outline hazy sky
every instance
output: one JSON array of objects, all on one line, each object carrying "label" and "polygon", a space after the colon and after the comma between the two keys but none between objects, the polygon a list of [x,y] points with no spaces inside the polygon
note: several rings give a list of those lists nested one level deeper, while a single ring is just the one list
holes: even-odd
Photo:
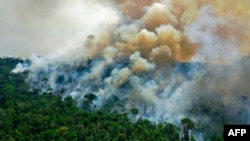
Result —
[{"label": "hazy sky", "polygon": [[68,42],[77,36],[83,36],[84,34],[88,34],[94,31],[98,25],[102,23],[104,20],[105,15],[114,16],[115,18],[115,13],[113,10],[103,6],[91,0],[87,1],[75,0],[74,1],[68,0],[0,0],[0,56],[8,56],[29,57],[31,53],[46,53],[51,51],[56,48],[59,48],[63,46]]}]

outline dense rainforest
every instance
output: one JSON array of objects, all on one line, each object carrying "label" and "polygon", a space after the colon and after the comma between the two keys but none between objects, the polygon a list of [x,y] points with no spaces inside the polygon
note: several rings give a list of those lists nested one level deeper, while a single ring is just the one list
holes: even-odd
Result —
[{"label": "dense rainforest", "polygon": [[[105,109],[93,112],[81,109],[76,106],[76,102],[71,97],[61,98],[63,97],[49,93],[38,94],[38,91],[34,90],[30,91],[28,85],[25,81],[26,73],[18,74],[11,73],[11,70],[15,67],[18,62],[21,62],[25,60],[13,58],[8,58],[0,58],[0,140],[7,141],[25,141],[29,140],[40,141],[38,140],[61,141],[67,140],[74,141],[95,141],[99,140],[104,141],[147,141],[180,141],[181,128],[169,123],[164,123],[156,124],[144,119],[140,119],[135,122],[128,118],[127,113],[121,114],[117,114],[106,112]],[[196,125],[188,119],[184,119],[182,122],[192,126]],[[132,109],[130,113],[134,114],[138,113],[137,109]],[[214,140],[221,141],[221,138],[214,138]],[[196,140],[192,137],[189,137],[190,140]]]}]

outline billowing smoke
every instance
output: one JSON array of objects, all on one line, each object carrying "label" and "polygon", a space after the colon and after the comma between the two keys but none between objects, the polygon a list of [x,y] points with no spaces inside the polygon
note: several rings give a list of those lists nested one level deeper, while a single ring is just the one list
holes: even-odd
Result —
[{"label": "billowing smoke", "polygon": [[[62,6],[66,6],[66,14],[64,9],[61,16],[68,16],[74,21],[68,21],[78,24],[83,24],[82,33],[63,46],[43,55],[34,54],[29,58],[30,62],[17,65],[13,72],[19,72],[28,71],[27,81],[33,89],[40,89],[41,93],[50,91],[63,97],[70,96],[77,100],[79,107],[84,107],[84,100],[88,94],[94,94],[98,97],[89,108],[93,110],[100,109],[104,107],[109,108],[111,112],[124,113],[133,108],[139,108],[139,117],[149,119],[156,122],[172,122],[178,124],[181,118],[189,117],[195,121],[200,130],[220,124],[229,123],[250,123],[249,112],[249,83],[250,61],[248,57],[250,52],[249,42],[250,34],[250,11],[248,11],[250,5],[248,0],[233,1],[213,0],[155,0],[137,1],[125,0],[100,2],[91,0],[85,1],[78,0],[77,4],[81,3],[83,7],[68,8],[68,1],[59,1],[57,7],[48,7],[51,11],[41,8],[47,18],[58,18],[58,12]],[[60,27],[65,21],[54,23]],[[79,17],[75,18],[75,13],[80,13]],[[28,0],[27,4],[34,3]],[[30,10],[31,6],[25,6]]]}]

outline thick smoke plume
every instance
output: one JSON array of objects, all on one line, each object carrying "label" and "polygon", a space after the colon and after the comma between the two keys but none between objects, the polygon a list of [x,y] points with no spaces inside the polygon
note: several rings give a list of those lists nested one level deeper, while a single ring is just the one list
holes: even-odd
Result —
[{"label": "thick smoke plume", "polygon": [[[61,18],[67,15],[71,22],[78,24],[82,33],[63,46],[43,55],[34,54],[29,58],[31,62],[24,64],[18,64],[13,72],[29,71],[27,80],[33,89],[40,89],[41,93],[50,91],[63,97],[70,96],[77,100],[79,107],[84,107],[84,99],[86,95],[92,93],[97,96],[90,108],[94,110],[104,107],[110,107],[111,111],[120,113],[128,112],[133,108],[139,108],[139,117],[149,119],[156,122],[172,122],[178,124],[181,118],[189,117],[197,123],[197,128],[201,130],[209,126],[227,123],[250,123],[248,103],[250,94],[248,85],[249,81],[250,61],[248,57],[250,53],[249,41],[250,35],[250,4],[248,0],[231,1],[213,0],[142,0],[135,1],[129,0],[108,1],[102,2],[89,0],[82,1],[78,0],[76,5],[69,4],[71,2],[58,0],[51,5],[51,1],[44,2],[44,6],[23,18],[33,18],[34,14],[43,13],[41,18],[46,18],[46,24],[53,24],[60,27],[68,22],[58,22],[53,18]],[[32,10],[33,1],[26,1],[23,11]],[[67,7],[67,4],[77,7]],[[43,33],[47,36],[46,29]],[[42,44],[45,49],[47,44]]]}]

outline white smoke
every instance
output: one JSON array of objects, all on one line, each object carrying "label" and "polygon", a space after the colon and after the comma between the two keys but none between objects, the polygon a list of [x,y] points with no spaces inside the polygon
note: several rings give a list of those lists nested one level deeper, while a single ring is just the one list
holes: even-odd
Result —
[{"label": "white smoke", "polygon": [[1,39],[0,47],[1,49],[0,56],[7,56],[30,57],[30,55],[34,53],[39,54],[47,54],[55,51],[56,48],[60,48],[66,44],[67,42],[79,37],[84,38],[86,35],[99,33],[99,31],[107,29],[106,25],[113,26],[111,25],[116,25],[119,19],[118,14],[116,10],[97,1],[89,0],[85,1],[81,0],[73,0],[75,1],[67,0],[44,0],[40,1],[26,0],[21,1],[19,0],[10,0],[6,1],[0,1],[0,32],[0,41]]}]

